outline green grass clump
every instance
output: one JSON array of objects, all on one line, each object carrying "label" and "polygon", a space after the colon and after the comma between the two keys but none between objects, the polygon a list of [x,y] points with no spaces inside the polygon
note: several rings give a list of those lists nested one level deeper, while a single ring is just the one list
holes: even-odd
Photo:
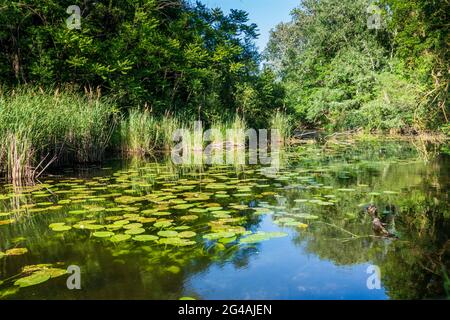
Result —
[{"label": "green grass clump", "polygon": [[290,117],[284,113],[280,111],[277,111],[272,117],[270,121],[271,129],[272,130],[276,129],[277,130],[278,130],[280,141],[282,144],[286,143],[289,139],[291,135],[292,127],[292,122]]},{"label": "green grass clump", "polygon": [[32,88],[21,88],[0,94],[0,172],[13,180],[32,179],[52,163],[63,164],[77,162],[82,163],[100,161],[103,157],[116,123],[117,110],[111,102],[98,99],[92,99],[69,92],[50,91],[36,90]]},{"label": "green grass clump", "polygon": [[173,140],[173,134],[177,129],[181,127],[179,120],[168,115],[158,118],[151,114],[151,112],[147,110],[142,111],[136,108],[131,110],[128,115],[129,116],[122,119],[120,132],[121,146],[122,151],[127,154],[142,155],[151,154],[158,150],[168,150],[174,144]]}]

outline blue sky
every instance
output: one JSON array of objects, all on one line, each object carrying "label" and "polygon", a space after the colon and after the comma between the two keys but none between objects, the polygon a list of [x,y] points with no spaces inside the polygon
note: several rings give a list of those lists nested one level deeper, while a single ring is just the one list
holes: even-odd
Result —
[{"label": "blue sky", "polygon": [[212,8],[219,7],[228,13],[230,9],[239,9],[247,11],[249,14],[250,21],[258,25],[260,35],[256,42],[257,46],[259,47],[260,51],[264,50],[269,39],[269,32],[279,23],[283,21],[285,22],[290,21],[290,11],[297,6],[301,2],[298,0],[199,0],[203,3]]}]

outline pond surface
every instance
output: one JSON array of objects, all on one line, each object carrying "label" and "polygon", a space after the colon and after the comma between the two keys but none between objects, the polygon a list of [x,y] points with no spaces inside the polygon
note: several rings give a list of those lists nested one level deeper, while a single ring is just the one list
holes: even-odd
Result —
[{"label": "pond surface", "polygon": [[[307,145],[282,153],[283,164],[276,173],[269,174],[258,166],[230,166],[176,167],[169,161],[146,161],[112,162],[103,167],[71,170],[43,178],[40,185],[20,188],[5,184],[0,187],[0,299],[251,299],[399,299],[446,298],[450,295],[448,273],[450,260],[449,157],[442,155],[433,156],[409,142],[389,141],[362,141],[350,144]],[[375,204],[386,227],[395,237],[378,237],[372,229],[372,221],[365,209],[369,203]],[[66,281],[77,282],[65,272],[69,266],[79,266],[81,289],[68,290]],[[378,283],[377,269],[381,278]]]}]

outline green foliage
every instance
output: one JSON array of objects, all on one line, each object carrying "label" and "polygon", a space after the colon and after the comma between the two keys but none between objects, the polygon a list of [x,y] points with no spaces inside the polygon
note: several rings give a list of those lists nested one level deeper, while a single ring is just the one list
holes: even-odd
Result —
[{"label": "green foliage", "polygon": [[226,112],[234,114],[239,107],[239,96],[234,95],[238,88],[245,86],[260,90],[258,71],[259,56],[252,41],[257,37],[256,25],[248,23],[248,13],[233,9],[227,16],[219,9],[210,9],[199,3],[192,4],[188,1],[178,0],[171,1],[153,0],[98,1],[79,4],[82,12],[80,30],[69,30],[66,25],[66,8],[73,3],[66,0],[33,0],[25,2],[6,2],[0,6],[0,46],[5,49],[0,52],[0,79],[11,86],[20,83],[34,83],[45,86],[74,83],[87,88],[101,88],[103,93],[109,95],[123,107],[148,106],[155,115],[162,116],[167,112],[196,114],[198,118],[209,121],[221,116]]},{"label": "green foliage", "polygon": [[290,138],[292,131],[292,120],[289,116],[284,113],[277,110],[275,114],[272,116],[271,121],[271,129],[277,129],[280,136],[280,141],[284,143],[285,142]]},{"label": "green foliage", "polygon": [[[342,1],[324,0],[304,0],[300,6],[292,11],[292,22],[280,24],[272,34],[266,53],[269,64],[281,78],[286,91],[286,104],[294,108],[299,119],[313,126],[336,130],[360,128],[383,131],[390,130],[405,131],[426,129],[447,121],[446,112],[446,98],[448,94],[448,56],[448,45],[443,39],[449,30],[445,30],[445,2],[410,1],[406,5],[404,1],[388,0],[378,4],[384,11],[382,29],[367,28],[368,2],[364,0],[346,0]],[[430,13],[432,22],[426,20],[425,15]],[[412,14],[415,19],[407,19]]]},{"label": "green foliage", "polygon": [[37,90],[29,88],[18,88],[13,91],[3,92],[0,97],[0,171],[6,171],[11,178],[32,178],[44,168],[46,164],[56,160],[61,164],[68,161],[73,162],[93,162],[101,160],[108,145],[113,130],[115,126],[117,110],[111,101],[85,98],[66,90],[64,93]]}]

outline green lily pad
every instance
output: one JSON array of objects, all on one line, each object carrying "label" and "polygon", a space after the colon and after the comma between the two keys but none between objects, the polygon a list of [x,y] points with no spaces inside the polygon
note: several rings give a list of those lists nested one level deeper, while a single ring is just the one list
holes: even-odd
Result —
[{"label": "green lily pad", "polygon": [[85,214],[89,211],[85,210],[73,210],[68,212],[69,214],[80,215]]},{"label": "green lily pad", "polygon": [[195,215],[186,215],[179,218],[182,220],[187,221],[197,220],[199,217]]},{"label": "green lily pad", "polygon": [[156,234],[158,234],[158,236],[169,238],[173,237],[177,237],[178,236],[178,232],[177,231],[167,230],[165,231],[160,231]]},{"label": "green lily pad", "polygon": [[133,236],[133,240],[141,242],[154,241],[158,240],[159,238],[159,237],[152,235],[138,235],[134,237]]},{"label": "green lily pad", "polygon": [[193,207],[195,205],[191,204],[179,204],[181,205],[177,205],[171,208],[174,208],[172,209],[183,210],[188,209]]},{"label": "green lily pad", "polygon": [[169,238],[163,238],[158,241],[161,244],[177,246],[188,246],[196,244],[196,242],[195,241],[191,241],[186,239],[182,239],[177,237],[171,237]]},{"label": "green lily pad", "polygon": [[85,224],[84,227],[84,229],[91,230],[99,230],[104,228],[106,227],[102,225],[92,224]]},{"label": "green lily pad", "polygon": [[67,274],[67,270],[59,268],[46,268],[39,272],[39,273],[43,273],[48,275],[52,278],[56,278],[64,275]]},{"label": "green lily pad", "polygon": [[21,288],[27,287],[35,285],[40,284],[47,281],[51,278],[51,275],[46,273],[41,272],[37,272],[29,276],[22,278],[19,279],[14,282],[14,285],[18,286]]},{"label": "green lily pad", "polygon": [[190,229],[190,226],[180,226],[173,228],[173,230],[182,231]]},{"label": "green lily pad", "polygon": [[128,230],[133,229],[137,229],[142,227],[144,225],[140,223],[130,223],[132,224],[127,224],[123,225],[123,228]]},{"label": "green lily pad", "polygon": [[163,228],[168,227],[172,225],[172,223],[168,221],[160,221],[153,224],[154,227],[159,228]]},{"label": "green lily pad", "polygon": [[27,248],[14,248],[6,251],[5,254],[8,256],[16,256],[25,254],[29,251],[28,250]]},{"label": "green lily pad", "polygon": [[98,231],[91,234],[95,237],[102,238],[108,238],[114,236],[114,233],[109,231]]},{"label": "green lily pad", "polygon": [[130,221],[128,220],[118,220],[113,222],[114,225],[118,225],[122,226],[130,223]]},{"label": "green lily pad", "polygon": [[256,243],[269,240],[275,238],[285,237],[289,235],[288,234],[283,232],[257,232],[259,233],[252,234],[246,237],[241,239],[240,242],[242,244],[249,244]]},{"label": "green lily pad", "polygon": [[53,223],[49,225],[49,229],[50,227],[51,229],[55,227],[63,226],[66,224],[63,222],[59,222],[61,223]]},{"label": "green lily pad", "polygon": [[184,231],[180,233],[177,235],[181,238],[191,238],[196,236],[196,233],[192,231]]},{"label": "green lily pad", "polygon": [[223,238],[231,238],[235,236],[237,234],[233,232],[218,232],[216,233],[210,233],[203,236],[204,239],[211,240],[217,240]]},{"label": "green lily pad", "polygon": [[141,228],[135,228],[127,230],[126,229],[125,234],[133,235],[136,235],[141,234],[145,232],[145,229]]},{"label": "green lily pad", "polygon": [[117,234],[115,235],[114,235],[109,239],[113,242],[120,242],[128,240],[131,238],[131,235],[125,234]]},{"label": "green lily pad", "polygon": [[60,226],[56,226],[52,228],[51,227],[52,231],[58,232],[62,232],[71,230],[72,228],[71,226],[63,225],[58,225]]}]

